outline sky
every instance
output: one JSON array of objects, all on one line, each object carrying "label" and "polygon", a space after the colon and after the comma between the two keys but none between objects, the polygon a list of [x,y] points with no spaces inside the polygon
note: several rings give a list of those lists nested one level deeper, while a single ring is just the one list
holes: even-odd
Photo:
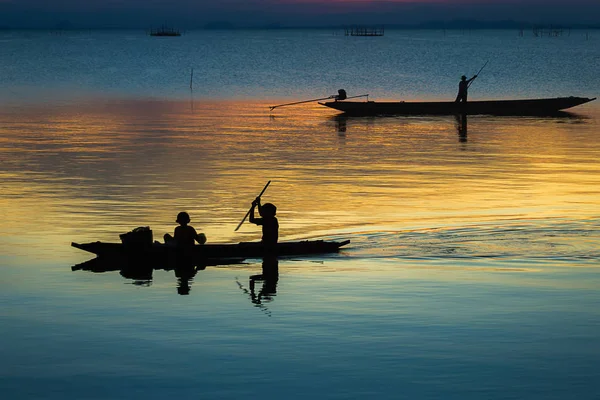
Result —
[{"label": "sky", "polygon": [[200,28],[209,23],[226,22],[239,27],[277,25],[286,27],[303,26],[332,26],[348,24],[360,24],[413,25],[429,21],[478,20],[486,22],[511,20],[520,22],[573,25],[582,24],[600,24],[600,0],[385,0],[85,0],[0,0],[0,27],[33,28],[52,28],[67,21],[74,27],[99,28],[146,28],[163,24],[167,24],[186,29]]}]

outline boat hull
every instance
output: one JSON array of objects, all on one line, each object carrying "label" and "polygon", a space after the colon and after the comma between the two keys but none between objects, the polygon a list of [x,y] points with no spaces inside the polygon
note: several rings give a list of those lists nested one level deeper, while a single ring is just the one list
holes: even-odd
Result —
[{"label": "boat hull", "polygon": [[[268,253],[260,242],[243,242],[235,244],[212,244],[196,245],[188,249],[182,249],[168,245],[156,243],[145,246],[126,246],[120,243],[113,243],[94,242],[81,244],[72,242],[73,247],[95,254],[100,257],[141,257],[153,260],[165,260],[176,256],[188,258],[196,261],[238,258],[260,258],[273,252]],[[293,256],[330,253],[338,252],[341,247],[349,243],[349,240],[340,242],[317,240],[313,241],[281,242],[277,244],[274,254],[278,256]]]},{"label": "boat hull", "polygon": [[381,102],[369,101],[365,102],[345,101],[333,101],[319,103],[325,106],[341,111],[348,115],[364,116],[379,115],[453,115],[457,114],[476,115],[503,115],[516,116],[539,115],[551,115],[570,108],[595,100],[595,98],[571,97],[559,97],[557,98],[514,100],[470,101],[465,103],[447,102]]}]

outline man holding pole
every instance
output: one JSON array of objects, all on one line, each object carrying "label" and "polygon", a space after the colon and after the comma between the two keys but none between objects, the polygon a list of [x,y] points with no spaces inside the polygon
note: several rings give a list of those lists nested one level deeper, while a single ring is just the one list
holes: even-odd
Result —
[{"label": "man holding pole", "polygon": [[468,92],[468,88],[470,84],[478,75],[474,75],[473,77],[469,79],[464,75],[463,75],[460,82],[459,83],[459,90],[455,102],[462,102],[466,103],[467,102]]},{"label": "man holding pole", "polygon": [[[276,206],[271,203],[266,203],[261,205],[261,200],[259,196],[252,202],[252,206],[250,210],[250,215],[249,222],[262,226],[262,243],[264,246],[266,252],[271,253],[275,252],[278,239],[278,233],[279,227],[278,220],[276,217]],[[254,210],[257,206],[261,218],[256,218]]]},{"label": "man holding pole", "polygon": [[476,77],[481,73],[488,63],[489,59],[473,77],[469,79],[464,75],[461,77],[461,81],[459,83],[459,91],[457,96],[455,102],[459,103],[460,102],[466,103],[468,95],[468,89],[471,84]]}]

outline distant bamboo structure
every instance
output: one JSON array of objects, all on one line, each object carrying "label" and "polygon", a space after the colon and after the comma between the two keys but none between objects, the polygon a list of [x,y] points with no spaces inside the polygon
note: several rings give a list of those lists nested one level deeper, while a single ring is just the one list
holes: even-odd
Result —
[{"label": "distant bamboo structure", "polygon": [[345,36],[384,36],[384,26],[364,26],[352,25],[354,26],[344,27]]},{"label": "distant bamboo structure", "polygon": [[150,36],[181,36],[181,32],[179,30],[169,27],[167,27],[163,25],[159,28],[153,29],[152,27],[150,31]]},{"label": "distant bamboo structure", "polygon": [[[564,31],[565,30],[561,27],[554,26],[550,25],[549,27],[535,25],[532,29],[533,35],[536,37],[541,37],[545,36],[550,37],[558,37],[563,35]],[[568,30],[568,34],[570,37],[570,27]]]}]

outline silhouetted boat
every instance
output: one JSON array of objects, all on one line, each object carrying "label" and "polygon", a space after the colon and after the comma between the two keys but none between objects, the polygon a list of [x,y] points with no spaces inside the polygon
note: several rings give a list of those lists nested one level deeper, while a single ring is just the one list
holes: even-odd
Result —
[{"label": "silhouetted boat", "polygon": [[[119,243],[111,243],[95,242],[79,244],[73,242],[71,246],[97,255],[104,258],[129,256],[127,257],[142,257],[155,260],[167,260],[171,257],[181,255],[182,251],[176,247],[156,242],[148,245],[138,246],[130,246]],[[261,242],[242,242],[237,244],[211,244],[197,245],[183,251],[183,256],[195,261],[210,260],[215,263],[218,259],[229,259],[239,257],[243,258],[262,257],[266,252]],[[341,242],[317,240],[311,241],[281,242],[276,245],[276,256],[296,256],[339,252],[339,248],[351,242],[347,240]]]},{"label": "silhouetted boat", "polygon": [[470,101],[466,103],[446,102],[382,102],[368,101],[364,102],[350,101],[331,101],[318,103],[320,104],[341,111],[349,115],[363,116],[378,115],[444,115],[463,114],[476,115],[480,114],[521,116],[534,115],[551,115],[563,110],[595,100],[595,98],[574,97],[564,97],[540,99],[509,100]]}]

